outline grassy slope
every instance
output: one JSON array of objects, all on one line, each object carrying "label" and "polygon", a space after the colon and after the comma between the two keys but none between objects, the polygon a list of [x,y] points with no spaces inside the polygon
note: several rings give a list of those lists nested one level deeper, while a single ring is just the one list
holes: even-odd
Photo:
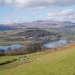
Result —
[{"label": "grassy slope", "polygon": [[[47,51],[43,53],[42,52],[39,56],[38,54],[33,55],[33,53],[28,60],[29,61],[31,62],[29,63],[24,63],[18,66],[8,69],[0,70],[0,75],[75,75],[75,46],[74,48],[75,44],[75,43],[73,44],[71,44],[67,46],[59,48],[53,52],[54,51]],[[42,59],[40,55],[42,55],[43,55],[43,57]],[[37,60],[37,57],[41,58]],[[11,64],[7,65],[8,66]],[[4,65],[3,67],[5,67]]]},{"label": "grassy slope", "polygon": [[17,55],[15,56],[4,56],[0,57],[0,63],[8,60],[17,59],[15,58],[26,56],[24,55]]}]

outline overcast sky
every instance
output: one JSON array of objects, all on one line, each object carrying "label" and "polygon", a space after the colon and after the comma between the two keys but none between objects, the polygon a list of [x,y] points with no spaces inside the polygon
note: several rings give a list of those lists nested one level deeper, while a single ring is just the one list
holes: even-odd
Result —
[{"label": "overcast sky", "polygon": [[5,23],[3,24],[11,23],[15,22],[14,23],[20,22],[18,23],[25,22],[29,22],[37,20],[49,20],[47,19],[51,20],[55,20],[66,21],[71,21],[75,22],[75,0],[0,0],[0,24]]}]

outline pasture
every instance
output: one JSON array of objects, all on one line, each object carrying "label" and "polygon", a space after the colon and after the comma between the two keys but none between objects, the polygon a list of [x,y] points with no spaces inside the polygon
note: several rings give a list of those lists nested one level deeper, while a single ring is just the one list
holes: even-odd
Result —
[{"label": "pasture", "polygon": [[[52,50],[47,51],[43,52],[29,54],[29,59],[27,60],[22,60],[13,62],[2,66],[0,66],[0,75],[75,75],[75,43],[71,44],[70,44],[60,48],[55,49],[54,51]],[[2,57],[0,58],[1,60],[2,58]],[[42,54],[42,58],[41,56]],[[27,62],[29,63],[26,63]]]}]

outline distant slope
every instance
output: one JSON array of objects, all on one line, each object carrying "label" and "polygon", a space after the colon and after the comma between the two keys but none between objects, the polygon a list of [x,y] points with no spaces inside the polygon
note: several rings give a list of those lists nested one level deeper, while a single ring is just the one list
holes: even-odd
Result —
[{"label": "distant slope", "polygon": [[[38,38],[39,37],[52,36],[58,36],[58,34],[51,32],[50,32],[43,30],[28,30],[26,31],[17,33],[17,34],[11,36],[24,36],[28,38],[31,37]],[[35,34],[35,35],[34,36],[34,34]]]},{"label": "distant slope", "polygon": [[9,24],[6,26],[10,26],[14,27],[15,25],[15,28],[71,28],[75,27],[75,23],[74,23],[70,21],[60,21],[46,20],[39,20],[35,21],[26,23],[17,23]]},{"label": "distant slope", "polygon": [[0,30],[10,30],[16,28],[16,29],[25,28],[74,28],[75,27],[75,23],[74,23],[70,21],[60,21],[46,20],[38,20],[36,21],[24,23],[17,23],[7,24],[3,25],[5,24],[1,25],[0,26]]},{"label": "distant slope", "polygon": [[16,29],[11,26],[5,26],[4,24],[0,24],[0,30],[13,30]]},{"label": "distant slope", "polygon": [[[59,48],[54,51],[56,52],[50,53],[48,51],[48,54],[38,55],[38,54],[39,53],[33,54],[29,57],[30,63],[28,63],[22,64],[18,66],[16,66],[12,68],[4,70],[0,70],[0,74],[3,75],[75,75],[75,43],[71,44],[70,44],[63,47],[59,49]],[[42,55],[42,57],[40,56]],[[37,59],[38,58],[40,59]]]}]

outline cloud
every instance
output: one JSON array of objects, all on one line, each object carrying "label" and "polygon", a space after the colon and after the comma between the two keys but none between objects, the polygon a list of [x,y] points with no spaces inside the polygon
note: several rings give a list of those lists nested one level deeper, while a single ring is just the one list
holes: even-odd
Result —
[{"label": "cloud", "polygon": [[43,8],[49,5],[48,1],[42,0],[36,0],[38,1],[34,0],[15,0],[15,5],[20,8],[24,7],[27,8]]},{"label": "cloud", "polygon": [[5,21],[6,25],[8,23],[12,23],[12,20],[10,19],[6,19]]},{"label": "cloud", "polygon": [[51,17],[56,16],[66,16],[74,14],[74,10],[72,9],[68,9],[66,10],[61,10],[53,11],[47,14],[47,15]]},{"label": "cloud", "polygon": [[60,15],[67,16],[74,14],[74,10],[72,9],[67,9],[69,10],[64,10],[60,11]]},{"label": "cloud", "polygon": [[15,0],[15,2],[16,6],[20,7],[31,8],[43,8],[53,6],[62,6],[60,7],[64,6],[68,6],[73,5],[75,4],[75,0],[64,0],[66,1],[60,0]]},{"label": "cloud", "polygon": [[13,3],[13,0],[4,0],[4,3],[7,5],[9,5]]},{"label": "cloud", "polygon": [[6,18],[4,21],[5,24],[17,23],[21,23],[26,22],[24,20],[15,18],[14,19],[10,18]]},{"label": "cloud", "polygon": [[16,6],[22,8],[20,7],[31,8],[39,8],[39,9],[52,6],[60,6],[60,7],[74,5],[75,4],[75,0],[15,0],[15,2]]},{"label": "cloud", "polygon": [[6,4],[10,4],[14,5],[18,8],[36,8],[37,9],[38,8],[39,9],[48,7],[53,6],[57,7],[55,6],[60,7],[68,6],[75,5],[75,0],[5,0],[1,1],[1,0],[0,1],[6,3]]},{"label": "cloud", "polygon": [[72,9],[68,9],[66,10],[60,10],[56,11],[58,10],[54,11],[51,11],[51,12],[47,14],[47,17],[51,19],[56,18],[56,19],[59,18],[61,20],[71,20],[71,21],[75,20],[75,11]]},{"label": "cloud", "polygon": [[60,18],[63,20],[71,21],[75,22],[75,14],[68,16],[64,16]]}]

